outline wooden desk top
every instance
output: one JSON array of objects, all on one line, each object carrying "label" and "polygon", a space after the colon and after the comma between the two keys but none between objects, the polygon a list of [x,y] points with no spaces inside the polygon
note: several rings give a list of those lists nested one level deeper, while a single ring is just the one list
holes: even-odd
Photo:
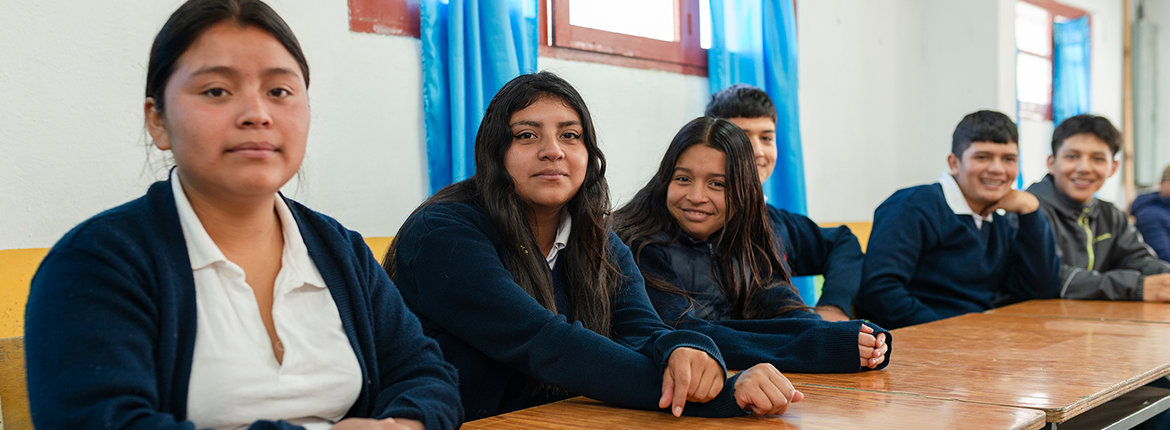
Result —
[{"label": "wooden desk top", "polygon": [[937,398],[1045,410],[1048,422],[1063,422],[1089,409],[1170,373],[1170,324],[1062,319],[986,313],[970,314],[893,331],[892,363],[882,371],[853,374],[785,374],[802,390],[811,385],[884,392],[907,393]]},{"label": "wooden desk top", "polygon": [[1052,300],[1034,300],[1020,303],[988,311],[990,313],[1088,319],[1097,320],[1116,320],[1170,323],[1170,303],[1164,303],[1133,301],[1097,301],[1054,299]]},{"label": "wooden desk top", "polygon": [[807,397],[801,402],[791,405],[784,415],[765,417],[753,416],[725,419],[686,417],[676,418],[666,413],[619,408],[581,397],[466,423],[462,428],[467,430],[488,429],[618,429],[634,428],[657,429],[691,429],[695,428],[747,430],[754,429],[843,429],[848,428],[885,429],[1041,429],[1045,423],[1043,411],[942,400],[909,395],[869,392],[821,387],[800,387]]}]

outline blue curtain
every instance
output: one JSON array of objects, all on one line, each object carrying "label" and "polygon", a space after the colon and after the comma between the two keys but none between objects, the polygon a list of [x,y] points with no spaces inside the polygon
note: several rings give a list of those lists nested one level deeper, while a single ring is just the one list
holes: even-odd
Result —
[{"label": "blue curtain", "polygon": [[[737,83],[749,84],[766,90],[778,110],[776,142],[778,153],[775,171],[763,185],[769,203],[794,213],[807,214],[805,183],[799,124],[797,88],[798,84],[796,27],[793,0],[711,0],[712,35],[708,58],[710,89],[713,93]],[[817,299],[815,281],[811,278],[797,278],[793,281],[806,303],[815,304]]]},{"label": "blue curtain", "polygon": [[1087,15],[1081,18],[1061,23],[1057,22],[1053,26],[1054,55],[1053,74],[1053,116],[1054,124],[1058,125],[1067,118],[1090,111],[1090,63],[1091,47],[1089,17]]},{"label": "blue curtain", "polygon": [[423,103],[430,190],[432,194],[448,184],[468,178],[474,173],[474,139],[486,107],[499,88],[513,78],[536,70],[537,48],[537,4],[534,0],[420,0],[420,37],[422,44]]}]

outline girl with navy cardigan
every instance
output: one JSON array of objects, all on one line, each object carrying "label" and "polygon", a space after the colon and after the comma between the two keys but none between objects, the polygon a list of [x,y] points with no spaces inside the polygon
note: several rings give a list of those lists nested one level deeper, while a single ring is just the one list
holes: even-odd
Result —
[{"label": "girl with navy cardigan", "polygon": [[475,174],[467,180],[447,186],[415,210],[397,234],[384,262],[409,307],[420,317],[425,333],[437,340],[445,356],[459,371],[461,397],[469,419],[483,418],[580,394],[621,406],[651,410],[671,407],[671,413],[721,417],[743,415],[744,409],[763,414],[779,413],[803,396],[771,365],[758,365],[727,380],[719,350],[707,336],[691,331],[669,329],[658,317],[647,298],[642,279],[628,250],[608,228],[605,215],[609,206],[604,157],[599,150],[591,117],[580,95],[567,82],[548,72],[519,76],[502,87],[487,108],[475,141]]},{"label": "girl with navy cardigan", "polygon": [[309,117],[307,91],[309,74],[304,55],[287,24],[260,0],[191,0],[174,12],[155,39],[149,60],[145,107],[147,128],[157,148],[171,151],[176,162],[169,181],[152,184],[145,196],[95,216],[72,229],[50,251],[33,279],[26,314],[27,375],[32,419],[38,429],[375,429],[453,429],[462,422],[454,369],[443,361],[437,344],[427,337],[359,235],[277,192],[300,168],[306,146]]},{"label": "girl with navy cardigan", "polygon": [[766,210],[750,141],[741,129],[727,120],[700,117],[685,125],[671,142],[655,176],[628,204],[613,213],[615,230],[628,245],[647,283],[649,297],[664,321],[678,328],[698,331],[711,337],[720,348],[728,365],[735,369],[765,361],[784,371],[809,372],[855,372],[867,369],[879,369],[888,364],[889,332],[863,321],[827,322],[804,307],[789,281],[789,274]]}]

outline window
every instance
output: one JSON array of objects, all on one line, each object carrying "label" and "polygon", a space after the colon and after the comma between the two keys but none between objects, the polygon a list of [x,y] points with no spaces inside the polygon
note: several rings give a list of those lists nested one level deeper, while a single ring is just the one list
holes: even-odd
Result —
[{"label": "window", "polygon": [[406,36],[418,38],[420,34],[418,0],[348,0],[350,23],[350,31],[389,35]]},{"label": "window", "polygon": [[1016,91],[1020,118],[1041,121],[1053,121],[1052,106],[1053,82],[1053,23],[1085,16],[1085,11],[1060,4],[1052,0],[1019,0],[1016,4],[1016,45],[1017,49],[1016,70]]},{"label": "window", "polygon": [[702,47],[701,34],[710,20],[702,10],[710,9],[705,0],[541,0],[541,56],[598,62],[640,68],[657,69],[702,76],[706,75],[706,50]]}]

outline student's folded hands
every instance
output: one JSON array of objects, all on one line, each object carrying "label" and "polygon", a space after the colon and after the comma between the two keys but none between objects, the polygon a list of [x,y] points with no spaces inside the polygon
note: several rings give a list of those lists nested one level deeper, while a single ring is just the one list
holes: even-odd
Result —
[{"label": "student's folded hands", "polygon": [[860,358],[860,366],[875,369],[885,360],[885,354],[888,350],[888,346],[885,333],[879,333],[876,337],[873,335],[874,329],[868,325],[862,324],[858,339]]},{"label": "student's folded hands", "polygon": [[721,365],[706,352],[695,348],[681,347],[673,350],[668,359],[668,365],[663,375],[662,396],[659,402],[659,408],[665,408],[671,405],[671,412],[676,416],[680,416],[687,401],[703,403],[714,399],[719,393],[723,387],[726,375]]},{"label": "student's folded hands", "polygon": [[758,415],[771,415],[784,413],[789,404],[801,401],[804,396],[800,391],[796,390],[789,380],[778,371],[771,363],[760,363],[740,373],[736,381],[734,396],[742,409],[749,410]]}]

